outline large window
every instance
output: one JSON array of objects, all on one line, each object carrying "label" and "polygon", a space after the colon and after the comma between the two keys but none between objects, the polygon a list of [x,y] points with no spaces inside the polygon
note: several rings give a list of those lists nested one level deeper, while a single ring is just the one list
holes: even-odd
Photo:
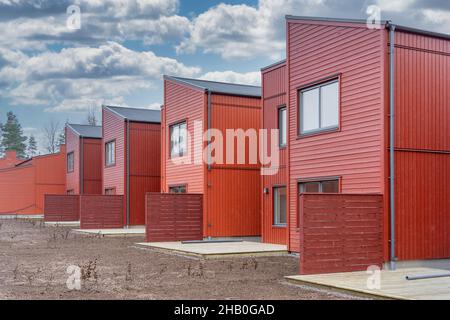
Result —
[{"label": "large window", "polygon": [[299,189],[300,193],[339,193],[339,180],[337,179],[329,179],[331,180],[315,181],[309,181],[301,182],[299,185]]},{"label": "large window", "polygon": [[67,172],[69,172],[69,173],[74,171],[74,152],[71,152],[67,154]]},{"label": "large window", "polygon": [[115,165],[115,141],[111,141],[105,144],[105,165],[107,166],[111,166]]},{"label": "large window", "polygon": [[273,201],[274,211],[273,209],[274,215],[274,225],[277,226],[285,226],[286,224],[287,209],[286,202],[286,187],[277,187],[273,189]]},{"label": "large window", "polygon": [[187,129],[186,122],[183,122],[170,126],[170,142],[171,158],[182,157],[186,155],[187,149]]},{"label": "large window", "polygon": [[279,132],[280,138],[280,144],[279,142],[280,147],[283,147],[287,145],[287,111],[286,107],[282,107],[278,109]]},{"label": "large window", "polygon": [[186,193],[186,187],[185,185],[181,185],[179,186],[175,186],[169,187],[169,193]]},{"label": "large window", "polygon": [[327,130],[337,129],[339,125],[339,80],[334,80],[329,82],[309,88],[301,90],[299,93],[300,109],[300,133],[301,135],[314,133]]}]

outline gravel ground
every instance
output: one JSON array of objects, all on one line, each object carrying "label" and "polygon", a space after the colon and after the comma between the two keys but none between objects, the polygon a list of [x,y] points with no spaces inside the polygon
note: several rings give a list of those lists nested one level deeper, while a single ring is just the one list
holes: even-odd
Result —
[{"label": "gravel ground", "polygon": [[[112,238],[78,235],[70,232],[70,228],[54,227],[45,227],[42,221],[0,220],[0,299],[240,299],[260,300],[269,299],[358,299],[353,296],[329,291],[287,284],[283,276],[297,274],[298,258],[292,256],[224,259],[204,260],[169,254],[133,247],[143,238],[118,237]],[[69,276],[66,272],[70,265],[79,266],[81,271],[81,290],[69,290],[66,283]]]}]

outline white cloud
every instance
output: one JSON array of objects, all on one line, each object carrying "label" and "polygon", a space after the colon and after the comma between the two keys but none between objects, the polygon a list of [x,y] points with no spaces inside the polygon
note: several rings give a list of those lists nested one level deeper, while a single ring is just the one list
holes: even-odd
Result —
[{"label": "white cloud", "polygon": [[209,72],[205,74],[200,77],[201,79],[221,82],[225,82],[241,84],[254,85],[261,85],[261,76],[260,72],[256,72],[240,73],[232,71],[225,71],[221,72],[217,71],[215,72]]},{"label": "white cloud", "polygon": [[107,44],[96,47],[63,48],[60,52],[46,52],[33,56],[20,55],[20,63],[9,64],[0,70],[0,78],[7,82],[8,86],[0,90],[3,95],[11,99],[13,104],[31,104],[51,105],[46,111],[79,111],[84,110],[94,102],[105,101],[123,101],[123,97],[140,90],[146,90],[157,87],[162,78],[162,74],[175,74],[186,77],[197,77],[201,70],[197,67],[189,67],[171,58],[157,56],[152,51],[142,52],[136,52],[114,42],[108,42]]},{"label": "white cloud", "polygon": [[410,6],[414,4],[416,0],[377,0],[376,5],[380,7],[382,11],[397,12],[401,12],[406,10],[410,8]]}]

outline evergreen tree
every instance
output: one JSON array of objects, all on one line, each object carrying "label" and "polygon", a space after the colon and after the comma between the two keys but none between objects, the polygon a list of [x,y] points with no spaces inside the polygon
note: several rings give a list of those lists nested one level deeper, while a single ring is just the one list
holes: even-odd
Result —
[{"label": "evergreen tree", "polygon": [[37,144],[36,140],[32,134],[29,138],[28,143],[28,150],[27,148],[28,153],[28,157],[31,158],[37,155]]},{"label": "evergreen tree", "polygon": [[16,150],[18,157],[25,157],[26,146],[25,142],[27,139],[27,137],[23,135],[23,131],[21,126],[16,116],[13,112],[7,112],[7,119],[6,123],[2,127],[2,145],[4,150]]}]

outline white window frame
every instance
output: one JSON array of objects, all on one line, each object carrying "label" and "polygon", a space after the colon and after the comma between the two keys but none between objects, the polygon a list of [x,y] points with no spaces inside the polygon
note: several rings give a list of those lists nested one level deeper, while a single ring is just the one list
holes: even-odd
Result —
[{"label": "white window frame", "polygon": [[[287,123],[288,125],[287,116],[288,118],[287,112],[287,108],[285,105],[279,107],[277,113],[278,111],[278,117],[279,137],[279,147],[283,148],[287,146]],[[283,123],[281,116],[284,111],[285,115],[285,122]],[[284,136],[284,140],[283,142],[283,138]]]},{"label": "white window frame", "polygon": [[[313,86],[304,88],[299,90],[298,94],[300,103],[299,104],[299,135],[302,136],[324,132],[337,130],[340,126],[340,79],[336,78]],[[337,124],[329,126],[323,127],[322,126],[322,89],[323,88],[333,84],[337,84]],[[313,91],[314,90],[319,90],[318,107],[318,128],[307,130],[303,130],[304,109],[303,98],[303,94],[307,92]]]},{"label": "white window frame", "polygon": [[114,166],[116,163],[116,140],[113,140],[106,143],[105,144],[105,166],[110,167],[110,166]]},{"label": "white window frame", "polygon": [[[169,142],[170,154],[170,158],[176,158],[185,156],[187,153],[187,121],[182,121],[169,126]],[[178,141],[177,145],[178,147],[178,151],[174,153],[173,146],[173,141],[172,136],[175,128],[178,128]],[[184,143],[184,144],[183,148],[181,144],[182,143],[181,139],[182,135],[180,133],[183,126],[186,131]]]},{"label": "white window frame", "polygon": [[74,172],[74,152],[69,152],[67,155],[67,172],[70,173]]},{"label": "white window frame", "polygon": [[[288,215],[287,208],[287,190],[286,186],[275,186],[277,187],[273,187],[273,214],[273,225],[277,227],[285,227],[287,224],[287,213]],[[286,198],[285,209],[286,209],[285,216],[285,222],[280,222],[281,214],[280,212],[277,212],[277,203],[276,199],[278,193],[278,199],[279,197],[279,190],[281,189],[285,189]]]}]

